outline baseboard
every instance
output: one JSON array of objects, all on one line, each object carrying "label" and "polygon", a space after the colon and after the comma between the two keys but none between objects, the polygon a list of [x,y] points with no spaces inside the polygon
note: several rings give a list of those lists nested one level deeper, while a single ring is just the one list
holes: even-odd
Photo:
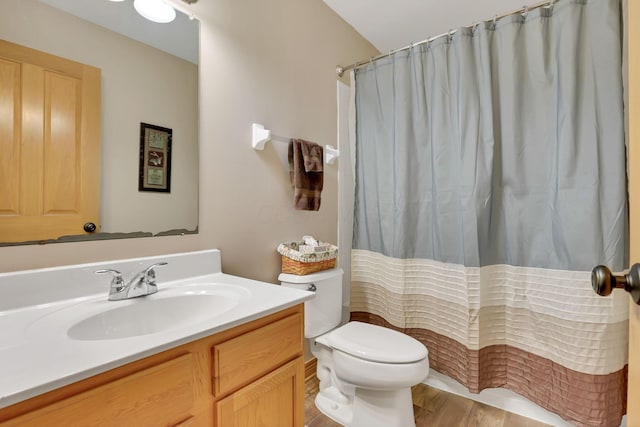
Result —
[{"label": "baseboard", "polygon": [[[486,389],[478,394],[470,393],[464,386],[448,376],[439,373],[431,369],[428,376],[423,383],[431,387],[447,392],[461,396],[465,398],[485,404],[557,427],[574,427],[572,423],[567,422],[557,415],[548,411],[520,395],[507,389],[498,388]],[[622,421],[621,427],[626,426],[626,415]]]},{"label": "baseboard", "polygon": [[317,358],[313,358],[305,362],[304,374],[305,382],[306,382],[310,379],[314,378],[316,374],[317,364]]}]

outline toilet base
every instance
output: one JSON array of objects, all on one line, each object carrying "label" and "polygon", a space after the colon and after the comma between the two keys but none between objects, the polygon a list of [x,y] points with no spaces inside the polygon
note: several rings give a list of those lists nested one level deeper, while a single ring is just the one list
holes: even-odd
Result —
[{"label": "toilet base", "polygon": [[323,389],[316,397],[315,402],[318,409],[334,421],[346,427],[415,427],[414,415],[410,388],[404,388],[397,390],[376,390],[356,388],[355,396],[345,401],[344,395],[334,386]]},{"label": "toilet base", "polygon": [[353,404],[341,396],[343,396],[336,387],[331,386],[318,393],[315,399],[315,405],[322,413],[330,418],[334,421],[344,426],[350,426],[353,418]]}]

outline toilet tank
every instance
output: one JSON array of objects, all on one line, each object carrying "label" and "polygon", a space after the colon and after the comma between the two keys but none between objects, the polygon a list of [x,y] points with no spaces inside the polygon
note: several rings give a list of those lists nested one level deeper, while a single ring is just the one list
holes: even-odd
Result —
[{"label": "toilet tank", "polygon": [[282,286],[298,288],[304,290],[310,290],[315,288],[315,297],[305,302],[305,338],[314,338],[334,328],[340,324],[342,315],[342,281],[343,269],[337,268],[301,276],[283,273],[278,276]]}]

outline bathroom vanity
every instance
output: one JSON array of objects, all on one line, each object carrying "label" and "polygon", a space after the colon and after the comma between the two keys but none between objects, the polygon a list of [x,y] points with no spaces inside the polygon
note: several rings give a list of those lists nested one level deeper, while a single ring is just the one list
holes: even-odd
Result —
[{"label": "bathroom vanity", "polygon": [[[20,292],[17,285],[40,288],[30,305],[11,308],[0,306],[0,329],[4,338],[0,344],[0,426],[87,425],[175,426],[233,426],[264,425],[277,427],[304,426],[303,302],[312,297],[311,293],[226,275],[220,272],[219,251],[202,252],[161,257],[168,265],[157,273],[159,290],[157,294],[125,301],[107,301],[108,280],[86,275],[99,268],[117,268],[126,277],[146,265],[160,261],[160,257],[34,271],[25,279],[26,272],[0,274],[0,294],[4,305],[9,300],[18,301],[27,288]],[[46,273],[55,284],[62,276],[79,278],[79,282],[101,283],[102,293],[70,297],[83,287],[77,283],[70,284],[62,300],[42,302],[36,300],[51,298],[51,289],[41,285],[48,282],[39,273]],[[163,319],[169,324],[145,329],[138,326],[120,327],[119,323],[162,323]]]}]

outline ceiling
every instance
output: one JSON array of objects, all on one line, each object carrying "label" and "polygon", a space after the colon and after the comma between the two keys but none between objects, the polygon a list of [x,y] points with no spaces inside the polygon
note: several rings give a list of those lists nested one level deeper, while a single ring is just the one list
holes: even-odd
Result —
[{"label": "ceiling", "polygon": [[117,2],[101,0],[38,0],[44,3],[121,34],[177,56],[194,63],[198,63],[199,29],[199,24],[197,20],[190,20],[188,16],[182,13],[177,13],[176,19],[169,24],[159,24],[143,18],[134,10],[132,1]]},{"label": "ceiling", "polygon": [[[383,54],[463,26],[467,26],[482,20],[489,20],[495,15],[501,15],[523,8],[523,0],[322,0]],[[114,3],[102,0],[39,0],[104,26],[112,28],[112,18],[116,17],[115,22],[121,26],[131,23],[137,34],[130,33],[125,29],[116,27],[117,31],[182,57],[193,62],[197,62],[197,50],[198,24],[178,12],[178,18],[171,26],[150,23],[134,13],[131,2]],[[184,53],[184,46],[196,46],[192,52]],[[162,37],[162,41],[158,43],[151,41],[158,37]],[[142,31],[147,25],[150,29]],[[187,37],[190,41],[186,41],[183,37]]]},{"label": "ceiling", "polygon": [[[463,26],[467,26],[482,20],[490,20],[493,16],[506,14],[523,8],[523,0],[349,0],[322,0],[382,53],[401,48],[409,45]],[[540,4],[539,0],[531,5]]]}]

